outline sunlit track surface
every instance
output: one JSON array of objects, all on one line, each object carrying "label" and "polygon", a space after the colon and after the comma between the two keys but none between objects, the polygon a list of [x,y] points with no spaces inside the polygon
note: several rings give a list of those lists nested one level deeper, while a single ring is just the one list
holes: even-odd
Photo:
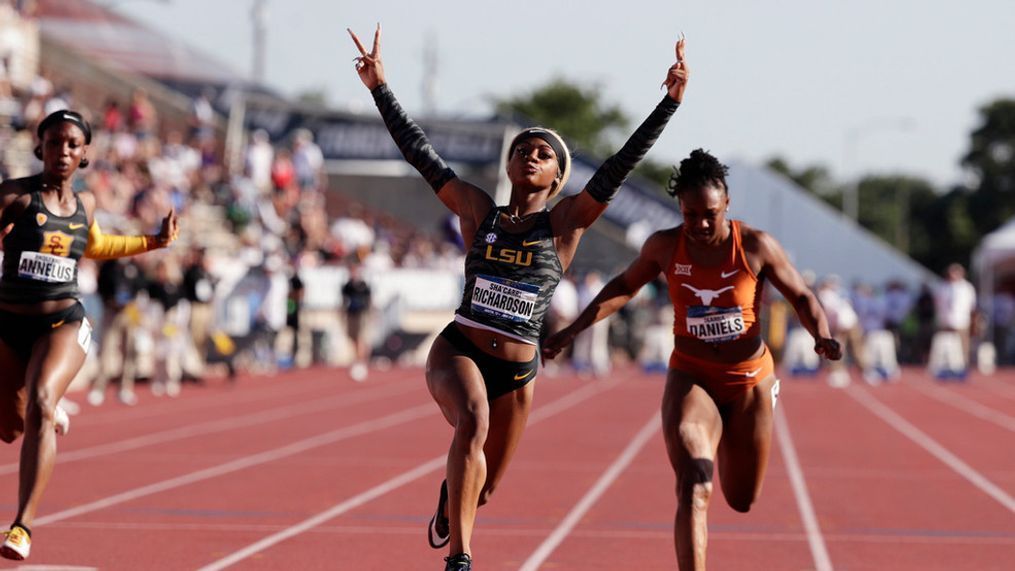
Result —
[{"label": "sunlit track surface", "polygon": [[[143,395],[137,407],[83,405],[69,435],[61,438],[57,467],[33,530],[31,565],[115,569],[441,569],[444,554],[428,548],[424,529],[433,509],[451,432],[430,398],[418,368],[374,372],[366,383],[354,383],[343,370],[314,369],[187,389],[178,400]],[[859,382],[844,390],[829,388],[822,378],[783,380],[779,429],[761,501],[746,515],[726,507],[718,488],[710,511],[709,565],[715,569],[1006,569],[1015,556],[1015,430],[1015,370],[957,383],[938,383],[916,369],[905,371],[900,383],[871,387]],[[593,381],[565,375],[537,380],[536,404],[519,452],[491,503],[480,510],[473,545],[478,569],[675,569],[672,541],[674,485],[657,422],[664,377],[625,367],[606,380]],[[18,445],[0,448],[0,502],[10,518],[15,513]]]}]

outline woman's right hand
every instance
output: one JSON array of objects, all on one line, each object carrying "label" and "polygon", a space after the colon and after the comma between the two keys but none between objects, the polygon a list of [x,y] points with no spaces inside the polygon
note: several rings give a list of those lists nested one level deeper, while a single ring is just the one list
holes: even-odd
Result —
[{"label": "woman's right hand", "polygon": [[576,335],[569,326],[549,336],[541,345],[541,352],[543,359],[553,359],[564,349],[572,344]]},{"label": "woman's right hand", "polygon": [[368,53],[358,37],[348,27],[347,30],[362,56],[354,58],[356,62],[355,66],[361,80],[368,89],[372,90],[379,85],[386,83],[380,53],[380,40],[381,28],[379,22],[375,31],[375,33],[372,50]]}]

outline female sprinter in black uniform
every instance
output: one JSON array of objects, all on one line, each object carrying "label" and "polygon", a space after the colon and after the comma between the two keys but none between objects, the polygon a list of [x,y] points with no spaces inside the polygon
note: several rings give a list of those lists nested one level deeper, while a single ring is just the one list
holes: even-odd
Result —
[{"label": "female sprinter in black uniform", "polygon": [[60,419],[57,403],[83,364],[90,342],[91,328],[78,297],[77,262],[83,256],[100,259],[125,256],[167,246],[177,235],[177,219],[172,211],[164,220],[157,236],[104,236],[94,221],[95,197],[89,192],[74,193],[71,182],[76,169],[87,167],[86,151],[91,139],[91,129],[78,112],[58,111],[46,117],[38,126],[39,145],[34,152],[44,165],[41,174],[0,183],[0,228],[11,228],[3,239],[4,258],[0,287],[0,439],[10,444],[24,432],[20,466],[18,509],[13,525],[4,534],[0,555],[9,559],[27,559],[31,544],[31,526],[55,463],[57,425],[66,430],[66,418]]},{"label": "female sprinter in black uniform", "polygon": [[462,236],[471,247],[467,255],[465,292],[454,322],[448,325],[434,343],[428,357],[426,377],[429,390],[454,431],[438,507],[428,529],[430,544],[436,549],[450,542],[450,557],[446,558],[446,570],[471,570],[470,541],[477,507],[489,500],[517,446],[530,409],[538,360],[537,340],[552,292],[572,260],[582,233],[600,216],[631,170],[654,143],[682,99],[689,75],[683,60],[683,39],[677,45],[677,62],[669,68],[664,84],[669,92],[618,153],[604,162],[580,194],[562,199],[549,211],[546,203],[562,189],[569,175],[570,158],[563,140],[552,130],[537,128],[524,130],[509,146],[507,173],[513,188],[508,206],[498,208],[486,192],[458,178],[432,148],[421,129],[405,114],[386,84],[380,53],[380,29],[378,25],[371,52],[351,33],[361,55],[355,64],[361,80],[370,89],[386,125],[403,155],[426,179],[441,201],[460,217]]}]

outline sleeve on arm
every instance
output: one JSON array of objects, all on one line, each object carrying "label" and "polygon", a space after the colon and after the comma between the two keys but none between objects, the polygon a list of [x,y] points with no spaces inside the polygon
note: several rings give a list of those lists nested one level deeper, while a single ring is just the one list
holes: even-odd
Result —
[{"label": "sleeve on arm", "polygon": [[84,253],[87,258],[102,260],[125,257],[146,252],[158,248],[157,240],[150,236],[134,236],[106,235],[102,233],[97,221],[93,221],[89,228],[88,242]]},{"label": "sleeve on arm", "polygon": [[455,173],[437,153],[422,130],[404,111],[386,84],[381,84],[374,88],[371,92],[383,120],[397,146],[404,157],[424,178],[435,192],[439,191],[445,184],[456,177]]},{"label": "sleeve on arm", "polygon": [[586,185],[586,191],[599,202],[608,204],[620,189],[629,174],[642,159],[661,134],[670,118],[680,105],[667,95],[663,99],[618,152],[604,162]]}]

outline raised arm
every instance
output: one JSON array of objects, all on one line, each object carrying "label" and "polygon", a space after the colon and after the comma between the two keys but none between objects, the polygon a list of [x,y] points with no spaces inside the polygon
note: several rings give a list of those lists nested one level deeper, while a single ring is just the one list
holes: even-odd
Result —
[{"label": "raised arm", "polygon": [[662,231],[654,234],[647,240],[638,256],[625,271],[611,279],[576,319],[573,323],[546,339],[542,346],[543,359],[551,359],[572,343],[578,334],[595,323],[617,312],[647,283],[660,274],[661,266],[659,262],[671,246],[667,237],[671,231]]},{"label": "raised arm", "polygon": [[618,152],[604,162],[589,181],[583,192],[558,205],[564,212],[555,222],[562,224],[563,228],[582,229],[591,225],[602,213],[619,190],[630,173],[653,145],[682,101],[690,73],[685,60],[685,41],[683,37],[676,44],[676,62],[669,69],[663,84],[667,89],[667,94]]},{"label": "raised arm", "polygon": [[[160,231],[157,235],[139,235],[129,236],[104,234],[93,214],[88,215],[91,220],[88,239],[84,254],[88,258],[102,260],[126,257],[169,246],[178,237],[179,231],[178,221],[175,211],[171,210],[167,216],[163,219]],[[86,212],[94,213],[94,196],[83,192],[81,196],[86,208]]]},{"label": "raised arm", "polygon": [[352,30],[348,31],[361,55],[356,58],[356,70],[364,84],[370,91],[383,120],[393,139],[403,156],[424,178],[444,204],[465,221],[479,223],[493,205],[493,201],[484,191],[459,179],[455,173],[438,154],[430,143],[422,129],[406,114],[387,85],[380,50],[381,27],[377,25],[372,48],[369,53]]},{"label": "raised arm", "polygon": [[762,262],[761,270],[794,308],[803,326],[815,340],[814,351],[820,355],[832,360],[840,360],[842,353],[840,345],[831,335],[826,316],[819,302],[788,258],[780,244],[767,233],[752,230],[753,237],[751,241]]}]

